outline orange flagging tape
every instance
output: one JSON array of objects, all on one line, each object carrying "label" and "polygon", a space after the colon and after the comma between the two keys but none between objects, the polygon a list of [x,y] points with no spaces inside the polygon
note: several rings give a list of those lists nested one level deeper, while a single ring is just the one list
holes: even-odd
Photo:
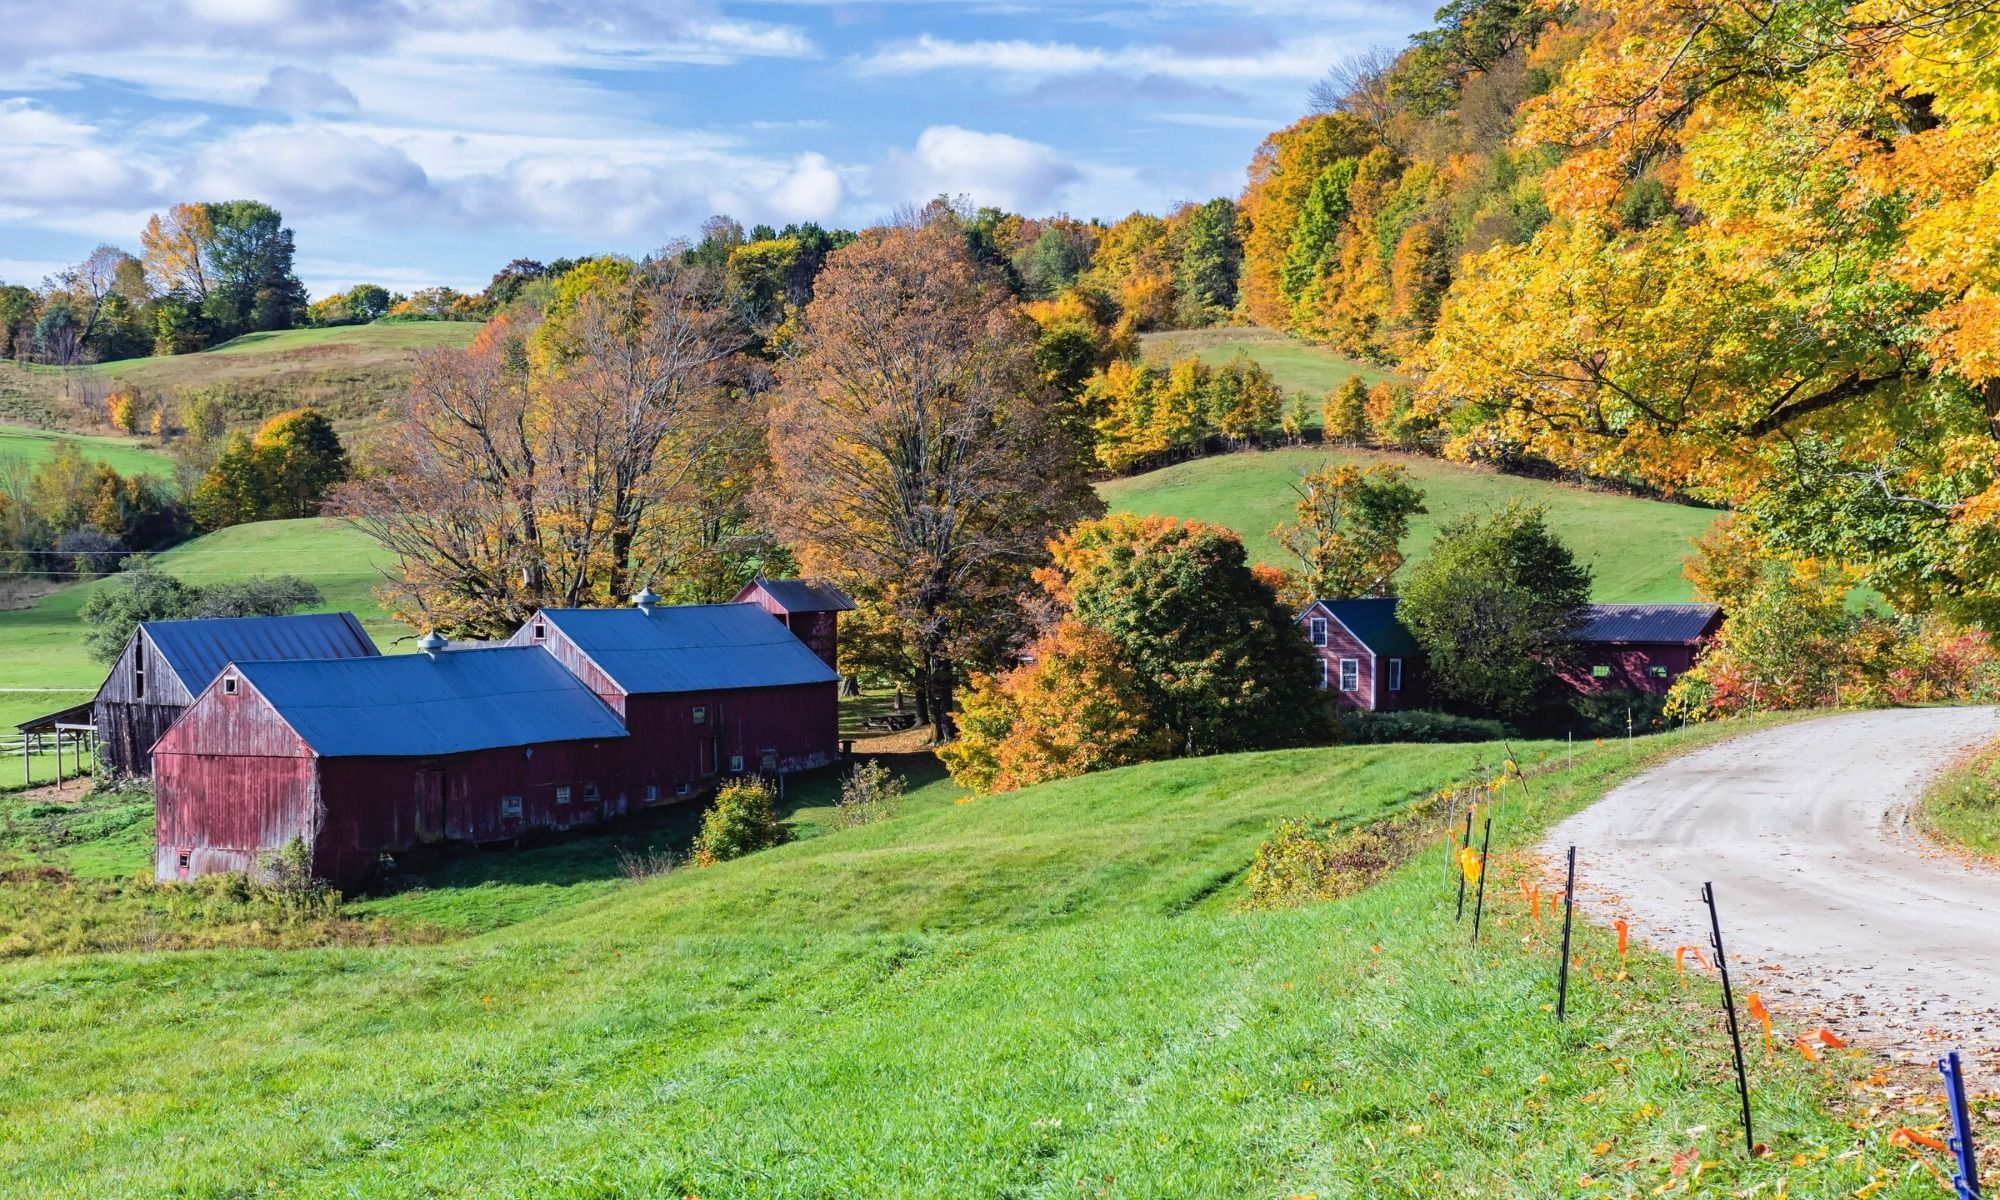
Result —
[{"label": "orange flagging tape", "polygon": [[1624,919],[1620,918],[1613,923],[1617,933],[1617,953],[1622,957],[1626,956],[1629,936],[1629,923]]}]

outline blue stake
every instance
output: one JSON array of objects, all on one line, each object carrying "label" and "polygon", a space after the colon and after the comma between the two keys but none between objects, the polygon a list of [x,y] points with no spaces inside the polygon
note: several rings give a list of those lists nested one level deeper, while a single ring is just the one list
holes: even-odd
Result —
[{"label": "blue stake", "polygon": [[1977,1176],[1976,1157],[1960,1059],[1958,1051],[1950,1051],[1946,1058],[1938,1060],[1937,1068],[1944,1077],[1953,1132],[1948,1144],[1956,1159],[1956,1171],[1952,1182],[1959,1200],[1981,1200]]}]

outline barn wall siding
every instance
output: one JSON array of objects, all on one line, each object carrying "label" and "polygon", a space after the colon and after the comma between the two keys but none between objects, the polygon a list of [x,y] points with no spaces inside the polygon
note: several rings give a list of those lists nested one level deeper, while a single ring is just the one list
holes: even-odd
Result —
[{"label": "barn wall siding", "polygon": [[[1676,680],[1694,666],[1701,647],[1682,644],[1599,644],[1582,646],[1577,665],[1563,670],[1560,676],[1573,690],[1585,695],[1593,695],[1612,690],[1627,690],[1654,695],[1664,695]],[[1608,667],[1611,674],[1601,679],[1591,669],[1600,665]],[[1650,674],[1652,667],[1665,667],[1666,675],[1661,677]]]},{"label": "barn wall siding", "polygon": [[535,623],[532,619],[506,641],[511,646],[543,646],[573,675],[623,718],[625,714],[626,694],[607,674],[550,621],[545,626],[545,638],[538,639],[533,636]]},{"label": "barn wall siding", "polygon": [[309,838],[315,763],[309,758],[274,758],[162,752],[155,757],[156,833],[156,878],[166,882],[182,876],[177,857],[184,851],[191,854],[187,876],[255,869],[259,853],[280,848],[294,837]]}]

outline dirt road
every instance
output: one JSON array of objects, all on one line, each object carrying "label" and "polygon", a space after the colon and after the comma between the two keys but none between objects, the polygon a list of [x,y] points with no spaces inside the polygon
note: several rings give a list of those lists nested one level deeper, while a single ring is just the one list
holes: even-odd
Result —
[{"label": "dirt road", "polygon": [[1662,948],[1707,943],[1707,917],[1698,895],[1703,880],[1714,882],[1734,981],[1761,992],[1793,1027],[1812,1019],[1905,1061],[1928,1064],[1943,1048],[1961,1048],[1985,1086],[2000,1086],[2000,874],[1937,850],[1909,825],[1909,807],[1936,774],[1969,748],[2000,736],[2000,709],[1904,709],[1839,715],[1754,733],[1686,755],[1624,785],[1553,830],[1543,850],[1553,857],[1578,846],[1578,904],[1601,924],[1623,915],[1635,934]]}]

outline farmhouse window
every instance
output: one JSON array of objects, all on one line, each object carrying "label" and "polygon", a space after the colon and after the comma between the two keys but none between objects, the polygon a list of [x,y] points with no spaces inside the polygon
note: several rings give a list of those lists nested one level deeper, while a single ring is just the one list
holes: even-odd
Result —
[{"label": "farmhouse window", "polygon": [[731,755],[729,769],[733,773],[741,773],[744,769],[744,758],[740,755]]},{"label": "farmhouse window", "polygon": [[558,786],[555,790],[555,804],[561,806],[570,804],[572,789],[568,786]]},{"label": "farmhouse window", "polygon": [[1601,664],[1593,665],[1591,673],[1594,678],[1609,678],[1612,672],[1609,665]]},{"label": "farmhouse window", "polygon": [[532,633],[533,640],[538,641],[542,641],[546,639],[546,627],[544,622],[538,621],[533,624]]},{"label": "farmhouse window", "polygon": [[1403,660],[1399,658],[1393,658],[1389,660],[1388,680],[1388,690],[1393,691],[1400,691],[1403,685]]},{"label": "farmhouse window", "polygon": [[593,782],[584,785],[583,796],[584,801],[588,803],[598,802],[600,798],[599,786]]},{"label": "farmhouse window", "polygon": [[1670,675],[1667,666],[1655,664],[1648,667],[1647,672],[1648,676],[1657,679],[1665,679]]},{"label": "farmhouse window", "polygon": [[225,676],[223,683],[223,690],[226,695],[235,695],[238,691],[238,681],[236,676]]},{"label": "farmhouse window", "polygon": [[1329,662],[1322,656],[1318,659],[1319,671],[1319,687],[1323,690],[1329,686]]},{"label": "farmhouse window", "polygon": [[1359,687],[1359,666],[1358,659],[1352,658],[1341,658],[1339,665],[1339,688],[1344,691],[1356,691]]},{"label": "farmhouse window", "polygon": [[1318,647],[1325,647],[1328,643],[1328,621],[1322,617],[1313,617],[1310,621],[1310,632],[1311,644]]},{"label": "farmhouse window", "polygon": [[500,815],[504,818],[520,818],[523,813],[523,801],[520,795],[503,795],[500,799]]},{"label": "farmhouse window", "polygon": [[692,722],[698,725],[706,723],[706,708],[703,706],[695,706],[692,710]]},{"label": "farmhouse window", "polygon": [[654,784],[646,784],[643,790],[643,800],[649,803],[658,800],[658,786]]}]

